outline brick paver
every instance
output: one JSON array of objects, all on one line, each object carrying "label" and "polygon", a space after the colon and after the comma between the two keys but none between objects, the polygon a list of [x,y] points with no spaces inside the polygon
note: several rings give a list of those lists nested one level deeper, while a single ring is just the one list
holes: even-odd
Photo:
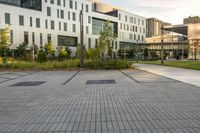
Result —
[{"label": "brick paver", "polygon": [[[180,132],[187,133],[192,132],[196,133],[200,132],[200,88],[181,82],[142,71],[138,70],[126,70],[122,71],[82,71],[77,74],[77,71],[65,72],[66,71],[44,72],[40,72],[14,79],[0,84],[0,133],[31,133],[45,133],[43,132],[55,133],[70,132],[75,133],[160,133]],[[24,87],[11,87],[13,84],[28,81],[47,81],[40,86]],[[116,80],[116,84],[90,84],[86,85],[87,80],[112,80]],[[10,73],[8,77],[14,77]],[[76,73],[77,75],[73,77]]]}]

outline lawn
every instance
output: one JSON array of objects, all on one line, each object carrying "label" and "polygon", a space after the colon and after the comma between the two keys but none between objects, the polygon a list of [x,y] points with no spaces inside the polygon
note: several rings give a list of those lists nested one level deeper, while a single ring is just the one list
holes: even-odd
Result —
[{"label": "lawn", "polygon": [[[196,70],[200,70],[200,61],[165,61],[164,64],[164,66],[168,66],[182,68],[191,69]],[[161,65],[160,61],[145,61],[143,62],[139,62],[141,63],[148,64],[152,64]]]}]

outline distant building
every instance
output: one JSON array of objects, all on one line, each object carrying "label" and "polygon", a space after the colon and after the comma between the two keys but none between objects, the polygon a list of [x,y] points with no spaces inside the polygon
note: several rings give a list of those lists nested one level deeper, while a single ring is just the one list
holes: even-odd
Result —
[{"label": "distant building", "polygon": [[[146,31],[147,29],[146,33],[146,37],[150,37],[157,36],[161,35],[161,29],[162,25],[165,26],[172,25],[170,23],[164,22],[158,19],[154,18],[149,18],[147,19],[146,20]],[[164,34],[170,33],[166,31],[165,30]]]},{"label": "distant building", "polygon": [[186,24],[193,24],[200,23],[200,17],[198,16],[189,16],[188,18],[184,18],[183,23]]},{"label": "distant building", "polygon": [[[179,35],[175,35],[168,34],[164,35],[163,39],[164,37],[164,40],[162,41],[167,42],[179,42],[184,40],[183,36]],[[162,36],[152,36],[154,37],[147,38],[144,40],[148,43],[160,43],[162,38]]]}]

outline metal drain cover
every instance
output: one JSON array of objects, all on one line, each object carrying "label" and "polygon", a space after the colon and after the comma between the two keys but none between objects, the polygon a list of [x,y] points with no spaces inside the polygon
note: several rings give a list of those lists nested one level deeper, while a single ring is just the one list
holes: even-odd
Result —
[{"label": "metal drain cover", "polygon": [[45,83],[47,81],[30,81],[26,82],[21,82],[11,85],[12,87],[23,86],[39,86]]},{"label": "metal drain cover", "polygon": [[116,84],[115,80],[88,80],[86,83],[86,85],[95,84]]}]

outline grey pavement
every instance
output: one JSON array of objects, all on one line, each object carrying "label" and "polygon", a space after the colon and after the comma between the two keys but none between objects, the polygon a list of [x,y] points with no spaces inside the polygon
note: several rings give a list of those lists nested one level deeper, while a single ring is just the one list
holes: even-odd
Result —
[{"label": "grey pavement", "polygon": [[194,85],[199,86],[200,88],[200,71],[196,70],[192,70],[188,69],[179,68],[164,66],[157,65],[145,64],[134,64],[135,67],[141,70],[142,70],[153,73],[170,78],[184,82]]},{"label": "grey pavement", "polygon": [[[139,70],[107,71],[82,71],[78,73],[75,71],[61,71],[39,72],[32,72],[10,73],[8,74],[0,73],[0,77],[5,77],[6,81],[0,83],[0,133],[87,133],[178,133],[200,133],[200,88],[192,85],[168,78]],[[37,82],[42,82],[41,84],[37,84]],[[12,86],[17,84],[20,86]],[[91,84],[86,84],[87,81]],[[22,81],[24,83],[19,85]]]}]

